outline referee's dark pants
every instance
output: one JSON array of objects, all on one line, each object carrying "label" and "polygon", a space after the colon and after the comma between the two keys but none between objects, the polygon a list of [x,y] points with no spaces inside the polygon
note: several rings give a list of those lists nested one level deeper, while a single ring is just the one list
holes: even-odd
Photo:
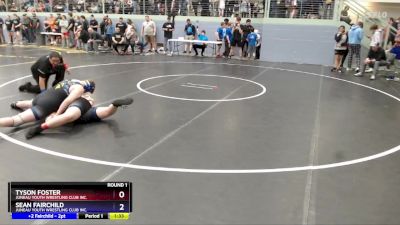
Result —
[{"label": "referee's dark pants", "polygon": [[[33,85],[25,84],[25,90],[30,93],[34,93],[37,94],[41,92],[39,84],[39,78],[41,74],[37,71],[32,68],[31,69],[32,75],[34,79],[36,82],[37,83]],[[64,80],[65,72],[65,70],[64,65],[60,65],[55,68],[55,79],[52,84],[52,86],[54,86],[58,83]],[[46,87],[47,89],[47,86],[49,78],[52,74],[50,74],[45,77],[47,77],[45,81]]]}]

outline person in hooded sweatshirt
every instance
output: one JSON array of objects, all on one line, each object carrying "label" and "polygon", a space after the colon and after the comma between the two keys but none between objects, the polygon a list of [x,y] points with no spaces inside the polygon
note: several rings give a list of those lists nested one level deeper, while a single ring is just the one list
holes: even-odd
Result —
[{"label": "person in hooded sweatshirt", "polygon": [[369,38],[371,39],[370,46],[371,48],[378,45],[382,47],[383,39],[383,30],[379,28],[377,24],[375,24],[371,26],[370,29],[372,33],[372,36]]},{"label": "person in hooded sweatshirt", "polygon": [[361,53],[361,42],[363,38],[364,34],[363,28],[363,24],[362,22],[358,22],[358,23],[353,25],[350,29],[348,33],[349,54],[348,62],[348,66],[347,71],[351,70],[352,66],[353,57],[355,54],[356,66],[357,64],[356,71],[357,73],[360,72],[361,60],[360,51]]}]

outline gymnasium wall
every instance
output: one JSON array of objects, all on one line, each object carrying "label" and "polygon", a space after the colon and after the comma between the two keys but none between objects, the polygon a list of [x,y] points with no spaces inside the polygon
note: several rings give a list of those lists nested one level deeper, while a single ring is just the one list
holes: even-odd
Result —
[{"label": "gymnasium wall", "polygon": [[[308,64],[331,65],[333,61],[333,52],[334,42],[333,37],[340,23],[333,21],[311,20],[295,19],[275,19],[267,18],[265,19],[252,19],[252,25],[262,33],[262,44],[260,60],[265,61],[299,63]],[[184,37],[184,28],[187,18],[191,18],[193,24],[199,27],[199,30],[205,30],[209,40],[215,40],[215,32],[223,18],[201,17],[176,17],[176,29],[174,33],[174,38]],[[161,29],[162,25],[166,21],[166,16],[151,16],[157,27],[157,39],[158,43],[163,43],[163,33]],[[125,19],[129,18],[133,20],[139,30],[144,19],[144,15],[122,15]],[[109,15],[115,25],[121,15]],[[36,13],[41,21],[46,15],[45,13]],[[103,16],[100,14],[94,15],[99,22]],[[0,13],[0,17],[4,18],[9,13]],[[211,49],[207,48],[207,53],[211,54]],[[89,19],[90,14],[83,14]]]}]

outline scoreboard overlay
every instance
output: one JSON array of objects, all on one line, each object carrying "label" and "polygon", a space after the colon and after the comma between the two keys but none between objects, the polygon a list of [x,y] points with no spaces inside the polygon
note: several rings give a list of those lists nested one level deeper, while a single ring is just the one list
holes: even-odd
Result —
[{"label": "scoreboard overlay", "polygon": [[91,219],[129,220],[132,209],[132,182],[8,182],[8,211],[11,215],[12,219],[19,220],[30,220],[43,219],[58,220]]}]

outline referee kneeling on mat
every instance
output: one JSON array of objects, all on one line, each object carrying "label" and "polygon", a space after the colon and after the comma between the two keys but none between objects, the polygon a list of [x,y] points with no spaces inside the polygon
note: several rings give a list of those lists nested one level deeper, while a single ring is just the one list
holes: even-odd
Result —
[{"label": "referee kneeling on mat", "polygon": [[40,57],[32,66],[31,69],[32,75],[37,84],[33,85],[30,81],[19,87],[19,91],[33,93],[37,94],[42,92],[47,89],[48,81],[51,75],[55,74],[56,76],[54,81],[52,85],[53,86],[60,82],[64,80],[65,71],[69,73],[68,66],[64,62],[62,56],[57,52],[52,52],[48,55]]}]

